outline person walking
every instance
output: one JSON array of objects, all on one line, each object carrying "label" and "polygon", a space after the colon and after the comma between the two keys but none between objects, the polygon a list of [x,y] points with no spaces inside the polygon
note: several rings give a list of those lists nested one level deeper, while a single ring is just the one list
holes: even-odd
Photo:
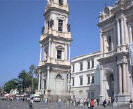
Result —
[{"label": "person walking", "polygon": [[133,108],[132,107],[132,99],[130,99],[129,102],[129,109]]},{"label": "person walking", "polygon": [[114,98],[111,98],[111,103],[113,108],[114,102]]},{"label": "person walking", "polygon": [[90,102],[90,109],[93,109],[94,107],[94,99],[91,99]]},{"label": "person walking", "polygon": [[60,98],[58,100],[58,106],[60,109],[61,105],[62,102]]},{"label": "person walking", "polygon": [[87,107],[88,105],[88,109],[90,108],[90,100],[89,97],[87,103],[88,103]]},{"label": "person walking", "polygon": [[99,105],[99,99],[96,99],[97,103],[98,107]]},{"label": "person walking", "polygon": [[33,109],[33,99],[32,97],[29,101],[29,109]]},{"label": "person walking", "polygon": [[45,99],[45,104],[48,104],[48,98]]},{"label": "person walking", "polygon": [[103,107],[105,108],[107,103],[106,98],[103,102]]}]

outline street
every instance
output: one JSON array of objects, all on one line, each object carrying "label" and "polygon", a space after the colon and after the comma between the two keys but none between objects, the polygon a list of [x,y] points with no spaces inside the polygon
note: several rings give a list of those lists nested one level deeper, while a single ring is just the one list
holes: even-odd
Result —
[{"label": "street", "polygon": [[[41,102],[37,102],[39,103],[33,103],[33,109],[89,109],[85,106],[74,106],[66,104],[62,104],[60,108],[57,103],[49,103],[48,105]],[[0,99],[0,109],[29,109],[29,106],[27,102],[19,101],[20,102],[12,101],[14,102],[6,101],[1,101]],[[105,108],[104,108],[101,106],[97,107],[94,107],[94,109],[129,109],[129,107],[128,106],[116,107],[108,106]]]}]

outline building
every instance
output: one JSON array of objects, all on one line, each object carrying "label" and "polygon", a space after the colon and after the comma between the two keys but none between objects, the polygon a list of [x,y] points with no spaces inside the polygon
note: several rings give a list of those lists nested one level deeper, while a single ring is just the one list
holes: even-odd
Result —
[{"label": "building", "polygon": [[[40,54],[40,61],[38,66],[39,72],[39,81],[38,90],[41,94],[45,94],[47,96],[55,99],[59,96],[61,97],[65,97],[69,96],[69,90],[72,97],[80,98],[84,98],[88,97],[93,98],[98,98],[102,101],[109,98],[115,98],[120,103],[125,103],[129,101],[129,99],[133,98],[133,68],[131,64],[131,58],[133,58],[129,53],[129,46],[133,44],[133,0],[119,0],[112,6],[106,6],[102,12],[100,12],[98,25],[100,29],[100,51],[86,55],[73,58],[70,65],[70,47],[72,39],[70,30],[70,26],[68,22],[69,11],[68,6],[67,0],[49,0],[44,14],[45,18],[45,26],[43,29],[42,34],[40,40],[40,45],[41,49]],[[71,78],[69,81],[68,74],[71,74]]]},{"label": "building", "polygon": [[83,98],[88,98],[86,97],[93,98],[99,98],[100,84],[100,79],[99,64],[98,60],[100,57],[100,52],[97,52],[93,53],[86,55],[81,56],[73,58],[71,61],[71,97],[74,98],[80,99]]},{"label": "building", "polygon": [[43,29],[42,34],[40,40],[40,48],[41,46],[40,55],[40,61],[38,66],[39,72],[39,80],[38,91],[48,97],[55,100],[59,97],[65,97],[69,95],[68,90],[67,74],[70,72],[70,47],[72,38],[71,35],[70,29],[70,25],[68,22],[69,10],[67,0],[48,0],[48,3],[46,7],[44,15],[45,17],[45,26]]},{"label": "building", "polygon": [[102,100],[109,97],[116,98],[117,98],[118,102],[121,103],[127,102],[130,98],[133,98],[133,70],[131,65],[130,64],[130,58],[128,46],[133,42],[133,1],[131,0],[118,0],[115,4],[115,5],[111,7],[109,6],[107,7],[100,13],[98,27],[99,25],[100,31],[100,38],[101,46],[100,44],[101,58],[99,59],[100,65],[100,75],[101,73],[100,80],[100,84],[101,82],[100,89],[100,96],[101,100]]}]

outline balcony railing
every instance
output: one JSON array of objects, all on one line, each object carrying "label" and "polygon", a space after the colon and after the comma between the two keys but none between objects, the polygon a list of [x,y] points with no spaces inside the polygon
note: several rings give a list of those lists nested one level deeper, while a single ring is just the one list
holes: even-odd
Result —
[{"label": "balcony railing", "polygon": [[51,58],[47,58],[47,60],[41,61],[40,60],[39,66],[42,66],[48,63],[61,65],[65,65],[70,66],[70,61],[68,60],[58,60]]},{"label": "balcony railing", "polygon": [[128,45],[122,45],[120,46],[119,46],[115,49],[111,51],[109,51],[105,53],[104,52],[101,56],[101,58],[113,57],[115,54],[122,53],[127,53],[128,51]]},{"label": "balcony railing", "polygon": [[47,34],[52,34],[54,36],[60,37],[64,38],[71,39],[71,32],[61,32],[51,29],[49,29],[47,33],[42,34],[41,39],[40,37],[40,41],[41,41],[47,37]]}]

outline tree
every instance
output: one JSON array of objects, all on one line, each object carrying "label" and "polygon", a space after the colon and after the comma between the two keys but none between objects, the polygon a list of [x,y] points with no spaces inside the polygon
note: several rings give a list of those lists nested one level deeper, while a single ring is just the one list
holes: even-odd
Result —
[{"label": "tree", "polygon": [[36,69],[35,65],[31,65],[29,68],[30,72],[29,70],[29,73],[32,79],[32,85],[31,89],[32,87],[32,93],[34,89],[34,79],[33,81],[34,75],[33,77],[34,73],[35,75]]},{"label": "tree", "polygon": [[31,79],[32,79],[28,73],[24,70],[21,72],[20,73],[18,77],[19,79],[19,83],[23,91],[24,92],[26,88],[32,87],[31,86]]},{"label": "tree", "polygon": [[28,93],[30,90],[32,94],[34,91],[35,93],[36,88],[37,90],[38,82],[37,78],[38,74],[38,71],[35,66],[36,65],[31,65],[29,68],[29,72],[27,72],[24,70],[21,71],[18,76],[18,79],[14,79],[9,81],[6,83],[5,82],[4,89],[5,91],[9,93],[11,89],[16,89],[17,88],[21,94],[21,92],[26,92],[26,90],[28,87],[29,91],[27,89]]},{"label": "tree", "polygon": [[18,86],[18,79],[13,79],[11,80],[6,83],[5,82],[4,88],[4,92],[5,90],[8,94],[9,93],[11,89],[16,89]]}]

